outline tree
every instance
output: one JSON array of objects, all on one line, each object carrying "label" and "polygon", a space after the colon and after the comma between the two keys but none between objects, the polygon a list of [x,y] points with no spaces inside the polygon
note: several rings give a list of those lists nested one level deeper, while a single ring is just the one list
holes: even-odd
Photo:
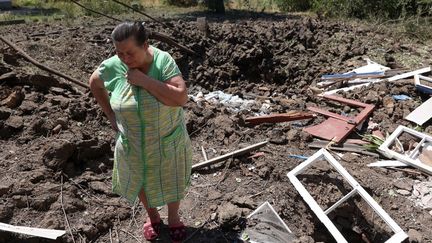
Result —
[{"label": "tree", "polygon": [[208,7],[210,10],[214,10],[217,13],[225,13],[224,1],[222,0],[208,0]]}]

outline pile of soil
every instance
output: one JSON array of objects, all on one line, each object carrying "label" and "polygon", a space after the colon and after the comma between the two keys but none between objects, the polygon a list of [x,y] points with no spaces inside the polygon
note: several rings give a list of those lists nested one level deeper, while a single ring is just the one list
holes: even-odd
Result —
[{"label": "pile of soil", "polygon": [[[363,57],[367,56],[388,66],[398,62],[393,56],[414,56],[429,66],[431,61],[425,53],[416,50],[425,48],[421,43],[412,43],[366,26],[295,16],[266,15],[253,19],[231,19],[209,18],[209,29],[205,32],[198,30],[195,20],[184,18],[166,22],[182,34],[165,29],[150,21],[149,28],[175,36],[176,40],[197,52],[200,56],[190,56],[163,43],[153,42],[155,46],[168,51],[174,56],[188,83],[190,94],[219,90],[245,98],[254,98],[257,103],[249,110],[235,112],[221,104],[189,101],[185,108],[188,128],[194,148],[194,163],[202,161],[201,147],[205,148],[209,159],[248,145],[267,140],[271,141],[262,151],[264,155],[253,157],[241,156],[193,173],[191,186],[181,208],[181,212],[192,238],[188,242],[236,242],[245,226],[245,217],[264,201],[269,201],[301,242],[334,242],[333,238],[309,208],[285,175],[302,161],[288,155],[312,155],[316,151],[307,148],[313,137],[302,131],[303,127],[318,123],[322,118],[297,122],[248,126],[243,119],[259,111],[264,103],[270,104],[270,113],[279,113],[294,110],[305,110],[308,105],[329,106],[309,89],[323,74],[346,71],[364,64]],[[90,93],[32,66],[5,45],[0,45],[0,159],[0,222],[18,225],[69,230],[58,242],[107,242],[119,239],[123,242],[135,242],[142,239],[141,231],[146,214],[139,203],[132,205],[111,192],[112,159],[115,134]],[[116,23],[105,19],[83,18],[66,24],[58,22],[36,23],[2,27],[0,34],[16,44],[31,56],[44,64],[85,82],[101,61],[114,53],[109,37]],[[419,208],[409,198],[415,180],[427,182],[428,176],[416,170],[397,170],[365,167],[367,163],[375,162],[376,158],[346,153],[338,160],[410,236],[410,242],[432,242],[432,232],[429,225],[432,220],[430,210]],[[369,121],[377,123],[381,131],[390,133],[399,125],[411,125],[402,119],[426,98],[418,93],[410,82],[376,84],[369,88],[340,95],[360,101],[375,104],[376,108]],[[392,234],[365,203],[357,197],[341,206],[330,216],[350,242],[382,242]],[[351,190],[340,176],[324,163],[313,167],[299,177],[324,210]],[[0,232],[0,242],[51,242],[47,240]],[[394,101],[391,95],[407,94],[413,99],[405,101]],[[161,214],[166,222],[167,209],[162,209]],[[431,126],[426,123],[424,132],[431,132]],[[165,226],[162,241],[168,239]],[[342,107],[345,112],[351,111],[349,107]]]}]

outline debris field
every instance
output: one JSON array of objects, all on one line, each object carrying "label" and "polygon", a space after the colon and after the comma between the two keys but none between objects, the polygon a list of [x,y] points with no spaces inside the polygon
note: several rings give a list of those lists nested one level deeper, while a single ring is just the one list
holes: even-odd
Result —
[{"label": "debris field", "polygon": [[[287,174],[324,146],[330,153],[401,228],[408,236],[408,242],[432,242],[432,176],[425,171],[412,166],[396,167],[368,167],[370,163],[390,159],[361,145],[346,144],[344,151],[336,142],[324,141],[311,135],[306,128],[323,123],[329,118],[308,109],[314,107],[355,118],[363,109],[318,96],[324,89],[317,87],[323,75],[349,72],[366,64],[366,58],[390,68],[395,75],[431,66],[431,45],[394,35],[390,31],[360,24],[292,15],[253,14],[233,17],[207,16],[208,30],[197,28],[197,15],[185,16],[165,21],[175,30],[167,29],[155,22],[146,22],[148,27],[173,37],[178,42],[196,52],[195,57],[160,41],[150,41],[154,45],[171,53],[176,60],[187,82],[190,98],[185,108],[188,129],[194,149],[194,165],[216,157],[268,140],[265,146],[194,170],[190,188],[180,210],[188,229],[189,242],[239,242],[244,229],[251,223],[246,217],[265,202],[269,202],[294,235],[291,242],[337,242],[289,180]],[[112,159],[115,134],[89,90],[36,67],[4,43],[0,41],[0,222],[14,225],[63,230],[67,232],[55,242],[135,242],[143,240],[141,231],[146,212],[138,202],[133,205],[111,192]],[[67,22],[28,23],[0,27],[0,35],[17,46],[42,64],[85,83],[101,61],[115,54],[109,35],[118,22],[101,18],[86,17]],[[357,89],[332,95],[374,106],[367,117],[356,123],[345,121],[354,130],[338,142],[360,141],[363,135],[378,131],[386,138],[400,125],[413,128],[425,134],[432,133],[432,126],[426,121],[421,127],[404,118],[428,99],[429,95],[416,90],[412,76],[392,82],[379,82]],[[394,234],[361,197],[353,196],[330,213],[328,217],[349,242],[384,242]],[[324,211],[352,190],[350,186],[338,172],[322,160],[296,176]],[[54,242],[46,239],[0,231],[0,242]],[[284,122],[258,122],[251,118],[266,115],[278,116]],[[414,141],[414,148],[420,141],[408,135],[401,141],[402,147]],[[336,82],[329,89],[341,88],[345,82]],[[166,220],[167,213],[165,207],[160,213]],[[167,231],[161,242],[168,240]],[[396,95],[406,95],[408,100]]]}]

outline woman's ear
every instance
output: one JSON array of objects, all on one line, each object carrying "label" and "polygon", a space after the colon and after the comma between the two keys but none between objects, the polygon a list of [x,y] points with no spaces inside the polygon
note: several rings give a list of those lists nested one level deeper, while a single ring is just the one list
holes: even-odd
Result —
[{"label": "woman's ear", "polygon": [[147,49],[149,46],[148,42],[146,41],[145,41],[142,46],[143,49]]}]

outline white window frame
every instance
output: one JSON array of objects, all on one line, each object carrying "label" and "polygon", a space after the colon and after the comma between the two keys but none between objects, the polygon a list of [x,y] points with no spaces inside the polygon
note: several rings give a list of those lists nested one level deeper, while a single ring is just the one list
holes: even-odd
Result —
[{"label": "white window frame", "polygon": [[[363,188],[342,166],[327,150],[321,149],[302,163],[300,164],[287,174],[289,179],[299,193],[319,219],[327,228],[338,243],[348,243],[348,242],[332,222],[327,215],[340,205],[356,194],[360,195],[367,203],[383,220],[391,229],[395,234],[385,242],[388,243],[399,243],[406,239],[408,236],[399,226],[381,207]],[[324,211],[298,179],[296,176],[304,171],[315,162],[325,159],[333,168],[337,170],[350,185],[353,189],[333,205]]]},{"label": "white window frame", "polygon": [[[416,156],[418,156],[418,152],[423,143],[427,141],[432,143],[432,137],[423,133],[417,131],[404,126],[400,125],[384,142],[378,149],[379,153],[380,152],[389,158],[393,158],[412,166],[421,170],[431,175],[432,175],[432,166],[429,166],[415,159]],[[421,140],[418,145],[414,149],[410,155],[405,155],[392,150],[389,148],[393,143],[403,132],[405,132],[417,137]]]}]

